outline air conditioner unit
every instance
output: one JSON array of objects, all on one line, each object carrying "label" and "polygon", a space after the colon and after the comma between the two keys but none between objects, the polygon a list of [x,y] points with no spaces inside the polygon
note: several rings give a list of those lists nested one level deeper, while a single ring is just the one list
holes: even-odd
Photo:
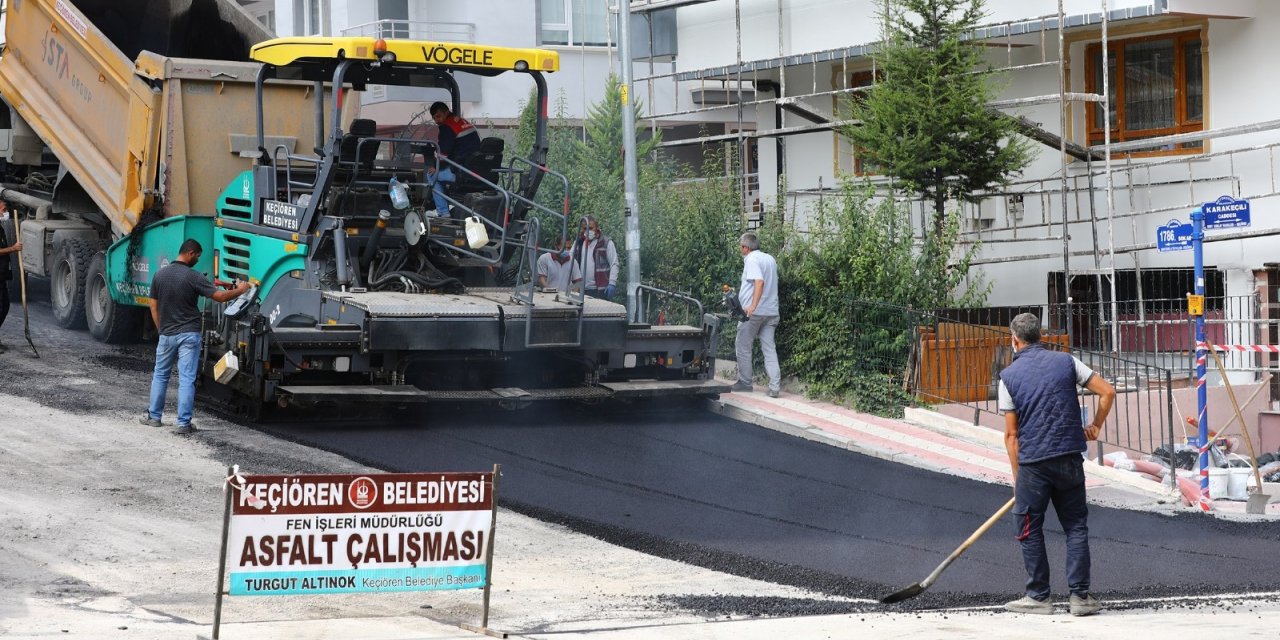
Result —
[{"label": "air conditioner unit", "polygon": [[[737,104],[739,93],[738,89],[714,88],[696,88],[691,91],[691,99],[696,104],[704,106]],[[743,103],[755,100],[755,91],[751,89],[744,89],[740,92]]]}]

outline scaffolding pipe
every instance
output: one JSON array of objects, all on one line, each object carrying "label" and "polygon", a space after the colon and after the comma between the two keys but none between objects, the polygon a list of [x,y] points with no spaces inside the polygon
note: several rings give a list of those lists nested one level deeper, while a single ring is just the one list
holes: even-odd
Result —
[{"label": "scaffolding pipe", "polygon": [[[1106,198],[1109,221],[1108,230],[1108,248],[1111,272],[1110,277],[1110,287],[1112,314],[1112,320],[1117,318],[1118,308],[1115,271],[1115,232],[1113,178],[1111,169],[1112,155],[1110,116],[1109,33],[1108,0],[1102,0],[1102,36],[1101,49],[1102,53],[1103,107],[1105,120],[1103,150]],[[1112,325],[1113,352],[1119,353],[1118,326]]]},{"label": "scaffolding pipe", "polygon": [[1092,102],[1103,102],[1103,96],[1098,94],[1074,92],[1065,92],[1065,85],[1062,92],[1055,94],[991,101],[988,106],[999,108],[1045,104],[1060,101],[1064,103],[1069,101]]},{"label": "scaffolding pipe", "polygon": [[[1065,35],[1064,28],[1065,14],[1063,0],[1057,0],[1058,12],[1057,28],[1058,38],[1058,56],[1060,111],[1060,151],[1062,190],[1061,198],[1062,202],[1063,284],[1067,318],[1071,318],[1072,310],[1071,280],[1070,271],[1069,222],[1067,213],[1068,203],[1067,190],[1069,186],[1067,146],[1067,114],[1065,48]],[[1068,347],[1072,344],[1072,324],[1067,322]]]},{"label": "scaffolding pipe", "polygon": [[748,171],[747,161],[748,157],[743,132],[744,109],[742,91],[742,44],[741,21],[741,0],[735,0],[734,12],[735,16],[735,35],[736,55],[735,60],[737,67],[736,75],[737,95],[736,123],[738,166],[740,203],[739,208],[741,216],[745,217],[749,199],[748,195],[749,183],[745,176]]},{"label": "scaffolding pipe", "polygon": [[[768,131],[749,131],[741,132],[741,138],[765,138],[781,136],[805,134],[826,131],[841,127],[861,124],[861,120],[839,120],[824,124],[803,125]],[[661,148],[695,145],[736,140],[740,133],[733,133],[712,135],[660,142],[657,146]]]},{"label": "scaffolding pipe", "polygon": [[[1203,242],[1207,243],[1265,237],[1280,236],[1280,230],[1274,229],[1259,230],[1221,234],[1206,237]],[[1007,263],[1012,262],[1041,260],[1059,257],[1060,254],[1045,253],[982,259],[982,258],[971,260],[970,265]],[[1121,246],[1116,249],[1116,253],[1129,253],[1146,250],[1152,250],[1157,248],[1157,242],[1147,242]],[[1074,257],[1087,256],[1091,253],[1087,250],[1082,251],[1073,251],[1070,255]]]}]

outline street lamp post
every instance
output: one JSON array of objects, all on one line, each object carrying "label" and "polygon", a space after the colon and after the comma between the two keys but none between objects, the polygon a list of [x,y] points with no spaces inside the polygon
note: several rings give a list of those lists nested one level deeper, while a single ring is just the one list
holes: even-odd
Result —
[{"label": "street lamp post", "polygon": [[619,60],[621,71],[622,132],[624,163],[624,213],[626,229],[626,245],[628,274],[627,283],[627,304],[633,321],[640,321],[638,299],[640,278],[640,228],[638,219],[639,213],[637,203],[637,168],[635,132],[635,112],[630,98],[633,81],[630,28],[630,0],[619,0]]}]

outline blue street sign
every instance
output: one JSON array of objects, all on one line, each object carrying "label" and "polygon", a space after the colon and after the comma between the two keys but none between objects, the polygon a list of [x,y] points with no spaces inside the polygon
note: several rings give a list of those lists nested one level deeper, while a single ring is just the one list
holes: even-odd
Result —
[{"label": "blue street sign", "polygon": [[1201,207],[1205,214],[1204,229],[1213,229],[1236,228],[1250,226],[1251,219],[1250,202],[1246,199],[1237,200],[1230,196],[1225,195],[1213,202],[1206,203]]},{"label": "blue street sign", "polygon": [[1173,218],[1164,226],[1157,228],[1157,247],[1160,252],[1189,250],[1193,248],[1192,243],[1194,233],[1193,225],[1189,223],[1184,224]]}]

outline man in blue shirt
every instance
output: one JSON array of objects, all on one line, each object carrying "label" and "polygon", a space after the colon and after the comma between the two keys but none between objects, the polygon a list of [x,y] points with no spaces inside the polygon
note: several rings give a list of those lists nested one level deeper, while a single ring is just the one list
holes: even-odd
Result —
[{"label": "man in blue shirt", "polygon": [[[999,409],[1004,412],[1006,426],[1004,440],[1015,480],[1015,525],[1028,577],[1025,597],[1005,604],[1007,610],[1020,613],[1053,614],[1048,560],[1044,542],[1043,521],[1050,501],[1066,534],[1066,570],[1070,592],[1069,609],[1074,616],[1089,615],[1100,610],[1100,602],[1090,594],[1090,562],[1087,518],[1088,514],[1082,453],[1087,450],[1087,441],[1096,441],[1115,400],[1115,387],[1068,353],[1048,350],[1042,346],[1039,318],[1027,312],[1014,317],[1010,325],[1015,360],[1000,373]],[[1099,397],[1096,416],[1090,425],[1082,425],[1077,387],[1085,387]]]}]

